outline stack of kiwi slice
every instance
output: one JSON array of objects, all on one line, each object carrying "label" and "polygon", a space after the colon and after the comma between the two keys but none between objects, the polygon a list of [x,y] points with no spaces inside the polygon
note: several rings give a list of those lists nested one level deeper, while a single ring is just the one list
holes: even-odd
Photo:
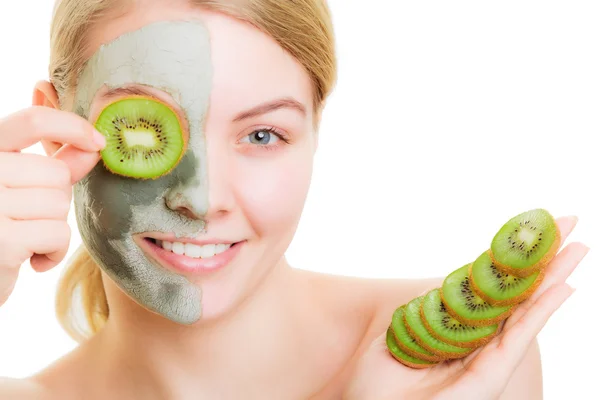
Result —
[{"label": "stack of kiwi slice", "polygon": [[489,342],[500,332],[502,321],[509,317],[519,303],[527,299],[541,283],[545,268],[558,251],[561,242],[560,231],[553,216],[545,209],[534,209],[518,215],[509,220],[494,236],[490,248],[481,254],[474,261],[455,270],[446,277],[442,285],[396,309],[386,335],[387,347],[392,356],[402,363],[413,368],[425,368],[433,366],[442,361],[465,357],[479,347]]},{"label": "stack of kiwi slice", "polygon": [[157,99],[143,96],[130,96],[116,101],[105,107],[100,113],[95,123],[96,129],[105,136],[107,144],[100,154],[107,169],[115,174],[138,179],[156,179],[169,173],[177,164],[183,155],[187,142],[182,127],[181,121],[176,111],[167,104]]}]

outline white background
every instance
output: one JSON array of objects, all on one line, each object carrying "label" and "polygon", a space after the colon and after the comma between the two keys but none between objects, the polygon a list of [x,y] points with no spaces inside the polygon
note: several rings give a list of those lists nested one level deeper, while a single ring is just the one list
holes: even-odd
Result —
[{"label": "white background", "polygon": [[[545,395],[547,399],[580,398],[579,392],[597,393],[597,319],[592,303],[598,293],[600,236],[597,231],[600,218],[598,135],[600,128],[600,2],[590,1],[408,2],[384,0],[330,0],[338,43],[339,81],[325,112],[313,183],[299,231],[287,255],[294,266],[325,272],[366,277],[413,278],[445,276],[486,249],[493,234],[507,218],[531,208],[544,207],[557,216],[575,214],[581,221],[568,241],[581,240],[593,249],[568,281],[578,290],[555,315],[539,336],[543,357]],[[76,346],[59,327],[54,315],[55,286],[63,265],[46,274],[36,274],[25,264],[13,295],[0,310],[0,376],[21,377],[40,369]],[[52,0],[0,2],[0,117],[29,105],[34,81],[47,78],[48,37]],[[81,241],[75,228],[70,253]],[[29,151],[42,152],[39,145]]]}]

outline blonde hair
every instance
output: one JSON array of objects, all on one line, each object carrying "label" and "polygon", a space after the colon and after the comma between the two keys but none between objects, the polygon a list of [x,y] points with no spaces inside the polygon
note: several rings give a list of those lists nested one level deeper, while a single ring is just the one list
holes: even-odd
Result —
[{"label": "blonde hair", "polygon": [[[271,36],[303,66],[311,79],[314,89],[313,102],[315,113],[315,126],[318,126],[320,114],[327,98],[334,86],[337,73],[333,30],[330,12],[325,0],[188,0],[191,4],[211,10],[221,12],[249,23]],[[51,51],[49,69],[50,79],[58,94],[61,104],[73,94],[80,74],[85,66],[88,47],[86,35],[97,21],[124,10],[125,0],[57,0],[54,11],[50,36]],[[68,262],[59,283],[56,300],[56,312],[60,324],[73,339],[82,341],[99,331],[109,316],[109,309],[99,267],[91,258],[85,246],[81,245]],[[77,317],[77,294],[85,325],[78,322],[81,318]]]}]

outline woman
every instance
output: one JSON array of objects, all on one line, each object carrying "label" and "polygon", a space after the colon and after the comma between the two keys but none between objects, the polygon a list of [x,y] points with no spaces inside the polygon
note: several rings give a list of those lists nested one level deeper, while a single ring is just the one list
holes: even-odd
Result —
[{"label": "woman", "polygon": [[[0,235],[3,239],[0,266],[1,304],[9,296],[21,266],[28,258],[36,271],[49,271],[66,256],[70,233],[66,218],[73,189],[78,224],[84,244],[69,263],[57,295],[58,314],[64,327],[82,345],[29,379],[0,381],[0,398],[46,399],[380,399],[423,398],[532,399],[541,397],[541,370],[535,334],[572,291],[564,281],[588,251],[582,243],[570,244],[554,259],[541,287],[506,323],[502,335],[468,358],[425,370],[410,370],[394,360],[385,349],[384,336],[394,308],[440,284],[439,280],[414,281],[368,280],[325,275],[290,268],[283,256],[296,230],[310,183],[313,156],[317,148],[319,118],[336,76],[331,20],[324,0],[191,1],[62,0],[57,4],[52,27],[51,81],[36,84],[33,106],[0,121],[0,182],[3,196],[0,205]],[[142,96],[165,103],[180,120],[188,144],[184,156],[170,172],[154,180],[132,179],[109,172],[98,154],[108,143],[92,124],[107,106],[128,98]],[[88,322],[88,330],[77,326],[73,313],[79,292]],[[20,154],[19,150],[41,141],[49,157]],[[563,239],[574,229],[575,218],[558,219]]]}]

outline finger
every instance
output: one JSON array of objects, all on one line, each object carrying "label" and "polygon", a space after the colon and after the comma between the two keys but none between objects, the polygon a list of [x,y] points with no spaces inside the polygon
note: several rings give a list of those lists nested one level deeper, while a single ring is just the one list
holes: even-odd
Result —
[{"label": "finger", "polygon": [[16,189],[8,189],[0,190],[0,214],[5,216],[14,220],[35,220],[39,219],[62,220],[66,220],[70,208],[71,196],[61,189],[47,188],[20,188]]},{"label": "finger", "polygon": [[[508,329],[517,322],[537,300],[540,297],[551,287],[557,284],[564,283],[574,270],[580,263],[589,251],[588,247],[581,243],[578,242],[570,244],[563,249],[559,253],[550,263],[545,269],[543,281],[533,294],[516,309],[506,322],[505,329]],[[572,226],[568,231],[572,230]]]},{"label": "finger", "polygon": [[14,221],[11,225],[11,231],[13,235],[21,240],[27,240],[27,248],[31,254],[35,254],[46,255],[48,259],[58,264],[65,256],[67,252],[71,233],[69,225],[66,221],[50,220],[27,220],[25,221]]},{"label": "finger", "polygon": [[59,260],[57,255],[53,260],[46,255],[34,254],[30,260],[30,264],[33,270],[40,273],[50,270],[59,264],[62,259],[61,257]]},{"label": "finger", "polygon": [[[466,359],[461,367],[462,374],[466,370],[472,378],[480,383],[486,381],[490,391],[497,390],[493,385],[497,384],[503,386],[507,382],[524,357],[533,340],[545,324],[549,318],[558,308],[573,292],[572,288],[566,284],[561,284],[553,287],[544,294],[529,311],[522,315],[517,324],[505,331],[499,336]],[[493,371],[493,376],[490,376],[489,371]]]},{"label": "finger", "polygon": [[70,145],[66,145],[57,152],[53,157],[58,160],[60,160],[66,164],[70,172],[71,184],[74,184],[87,175],[94,167],[98,162],[100,158],[100,154],[96,152],[97,153],[84,152],[75,147]]},{"label": "finger", "polygon": [[61,188],[69,192],[71,191],[71,173],[67,164],[59,160],[41,155],[22,153],[4,153],[0,152],[0,185],[5,187],[12,188],[40,187],[41,188]]},{"label": "finger", "polygon": [[48,157],[49,156],[50,157],[60,149],[63,145],[62,143],[52,142],[53,141],[42,140],[41,142],[44,149]]},{"label": "finger", "polygon": [[567,216],[565,217],[560,217],[556,219],[556,223],[559,229],[560,235],[560,247],[562,247],[567,237],[571,234],[578,222],[578,218],[575,216]]},{"label": "finger", "polygon": [[0,121],[0,151],[19,151],[45,139],[50,141],[74,145],[82,150],[96,152],[102,148],[104,143],[104,137],[86,120],[73,113],[58,110],[41,106],[34,106],[12,115]]},{"label": "finger", "polygon": [[501,335],[497,349],[501,353],[506,372],[512,372],[520,363],[531,343],[547,322],[550,317],[564,302],[575,290],[568,285],[563,283],[554,286],[547,290],[518,321]]},{"label": "finger", "polygon": [[589,248],[582,243],[576,242],[568,245],[556,256],[546,268],[544,275],[545,275],[541,284],[527,301],[529,303],[535,302],[542,294],[546,290],[550,287],[556,284],[565,282],[566,280],[589,252]]},{"label": "finger", "polygon": [[510,316],[506,321],[505,326],[504,324],[504,329],[508,330],[509,329],[524,316],[534,302],[530,303],[524,302],[516,308],[516,309]]},{"label": "finger", "polygon": [[581,243],[571,243],[558,254],[548,266],[542,282],[532,295],[520,305],[506,321],[505,329],[508,329],[516,323],[549,288],[558,284],[564,283],[574,270],[580,263],[589,251],[588,247]]},{"label": "finger", "polygon": [[[471,361],[478,357],[481,352],[487,348],[496,346],[499,341],[501,332],[503,332],[505,328],[507,319],[499,323],[500,326],[498,330],[500,333],[486,346],[480,346],[466,357],[459,359],[455,360],[461,363],[461,368],[464,369],[471,363]],[[518,308],[511,316],[516,314],[519,310]]]}]

